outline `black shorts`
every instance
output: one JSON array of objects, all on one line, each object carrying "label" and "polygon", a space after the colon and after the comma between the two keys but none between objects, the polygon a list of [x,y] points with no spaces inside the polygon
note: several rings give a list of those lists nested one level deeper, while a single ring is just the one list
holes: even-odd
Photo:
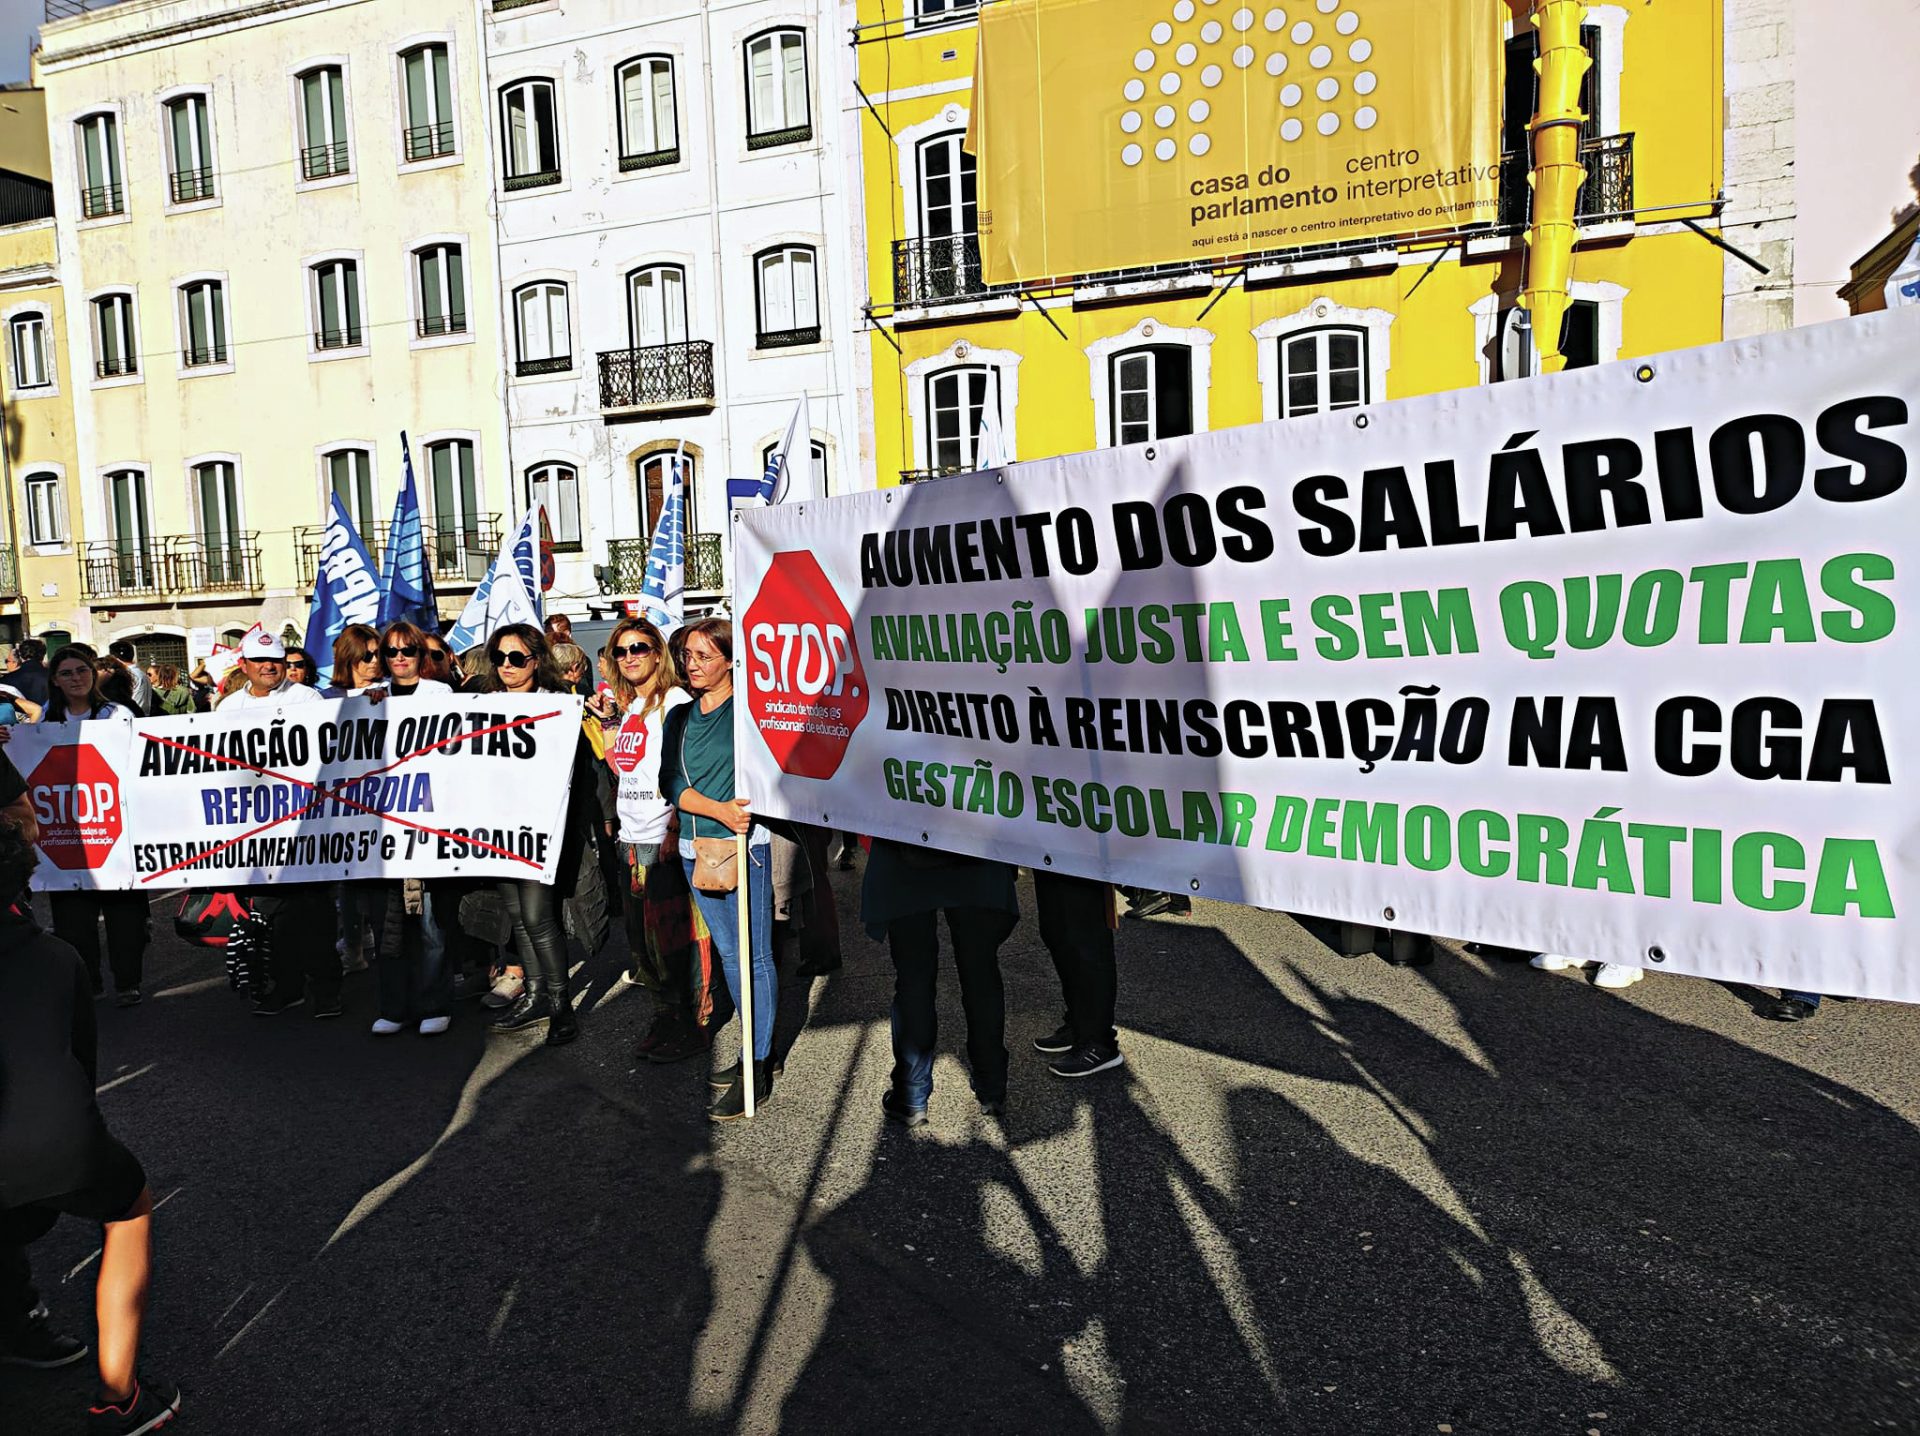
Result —
[{"label": "black shorts", "polygon": [[83,1182],[70,1191],[6,1211],[7,1225],[26,1224],[36,1215],[52,1216],[65,1215],[107,1224],[126,1218],[147,1186],[147,1177],[137,1158],[114,1138],[102,1132],[90,1150]]}]

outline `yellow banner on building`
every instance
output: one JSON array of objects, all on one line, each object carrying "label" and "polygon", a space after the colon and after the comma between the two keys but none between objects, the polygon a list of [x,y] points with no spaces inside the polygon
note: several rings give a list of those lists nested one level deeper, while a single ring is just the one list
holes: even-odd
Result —
[{"label": "yellow banner on building", "polygon": [[1498,212],[1503,21],[1508,9],[1494,0],[1294,0],[1287,4],[1236,4],[1231,0],[1010,0],[982,8],[972,130],[979,172],[979,224],[985,280],[1002,283],[1493,222]]}]

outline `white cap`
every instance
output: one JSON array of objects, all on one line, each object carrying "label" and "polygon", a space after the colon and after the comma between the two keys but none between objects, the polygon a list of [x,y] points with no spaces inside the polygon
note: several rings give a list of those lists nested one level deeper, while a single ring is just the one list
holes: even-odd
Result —
[{"label": "white cap", "polygon": [[284,645],[279,637],[265,630],[256,630],[245,636],[240,646],[241,659],[257,661],[271,660],[284,662],[287,656]]}]

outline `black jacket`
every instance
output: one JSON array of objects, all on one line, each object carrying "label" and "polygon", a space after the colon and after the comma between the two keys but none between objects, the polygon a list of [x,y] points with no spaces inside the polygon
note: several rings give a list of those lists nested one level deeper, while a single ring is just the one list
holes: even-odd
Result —
[{"label": "black jacket", "polygon": [[95,1102],[96,1035],[91,986],[75,949],[39,928],[30,917],[0,911],[0,1210],[62,1195],[83,1186],[90,1172],[89,1159],[106,1128]]},{"label": "black jacket", "polygon": [[0,673],[0,681],[12,686],[27,699],[44,708],[47,702],[49,691],[49,673],[41,661],[22,662],[12,673]]}]

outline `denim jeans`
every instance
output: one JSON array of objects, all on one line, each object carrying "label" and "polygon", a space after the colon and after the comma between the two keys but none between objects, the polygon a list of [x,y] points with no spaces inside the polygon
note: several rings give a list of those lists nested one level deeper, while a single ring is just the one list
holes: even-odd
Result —
[{"label": "denim jeans", "polygon": [[[753,1049],[756,1062],[765,1060],[771,1053],[778,985],[773,960],[772,885],[768,845],[749,846],[746,875],[750,919],[753,1017]],[[737,917],[738,892],[708,893],[693,889],[693,896],[711,934],[714,963],[722,970],[728,992],[737,1008],[740,999],[739,944]],[[690,887],[694,871],[693,858],[681,858]],[[716,1011],[715,1026],[725,1018]]]},{"label": "denim jeans", "polygon": [[[1017,921],[1015,914],[984,908],[947,908],[946,914],[967,1026],[968,1061],[973,1092],[982,1103],[1005,1100],[1009,1057],[1004,1044],[1004,989],[998,961],[999,948]],[[924,1108],[930,1099],[937,1032],[936,990],[939,958],[938,913],[931,910],[895,919],[887,925],[887,937],[897,976],[891,1015],[894,1090],[907,1107]]]},{"label": "denim jeans", "polygon": [[[453,1007],[452,972],[447,964],[445,939],[434,910],[437,894],[429,884],[416,932],[406,932],[404,919],[400,953],[380,956],[377,962],[379,1016],[394,1022],[449,1016]],[[385,895],[384,902],[402,902],[402,894],[396,891]],[[384,929],[384,912],[375,930]]]},{"label": "denim jeans", "polygon": [[1821,995],[1815,993],[1783,989],[1781,995],[1783,999],[1797,999],[1817,1009],[1821,1002]]}]

